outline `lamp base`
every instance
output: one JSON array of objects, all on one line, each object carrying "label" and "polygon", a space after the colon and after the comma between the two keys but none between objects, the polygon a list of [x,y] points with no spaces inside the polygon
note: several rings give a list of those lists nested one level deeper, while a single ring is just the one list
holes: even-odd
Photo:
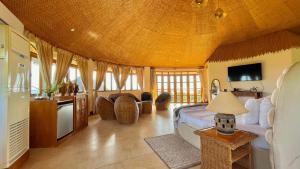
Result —
[{"label": "lamp base", "polygon": [[235,129],[236,127],[236,123],[235,116],[232,114],[227,114],[217,113],[214,118],[215,122],[215,127],[220,134],[226,135],[230,135],[234,134]]}]

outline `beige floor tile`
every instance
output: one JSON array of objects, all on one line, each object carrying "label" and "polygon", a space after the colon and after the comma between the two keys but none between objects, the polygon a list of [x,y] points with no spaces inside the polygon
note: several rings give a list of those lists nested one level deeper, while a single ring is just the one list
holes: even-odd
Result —
[{"label": "beige floor tile", "polygon": [[[23,169],[167,169],[167,167],[147,144],[144,140],[145,137],[149,137],[172,133],[174,132],[172,112],[170,111],[160,111],[162,112],[153,113],[149,115],[141,115],[137,123],[132,125],[122,125],[114,121],[103,121],[97,116],[90,117],[89,122],[89,126],[81,131],[63,141],[56,148],[36,149],[30,149],[30,159],[24,164]],[[192,169],[201,168],[199,167],[194,167]]]}]

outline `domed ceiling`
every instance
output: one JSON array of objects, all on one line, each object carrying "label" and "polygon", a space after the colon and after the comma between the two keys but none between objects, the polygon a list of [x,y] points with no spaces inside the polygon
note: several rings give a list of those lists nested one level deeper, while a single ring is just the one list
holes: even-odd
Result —
[{"label": "domed ceiling", "polygon": [[[94,59],[129,65],[163,67],[189,67],[202,66],[208,58],[219,45],[240,41],[300,25],[300,0],[219,0],[208,0],[206,5],[197,5],[194,0],[72,0],[0,0],[24,23],[25,28],[45,40],[57,46],[83,56]],[[214,12],[219,5],[227,14],[225,18],[215,19]]]}]

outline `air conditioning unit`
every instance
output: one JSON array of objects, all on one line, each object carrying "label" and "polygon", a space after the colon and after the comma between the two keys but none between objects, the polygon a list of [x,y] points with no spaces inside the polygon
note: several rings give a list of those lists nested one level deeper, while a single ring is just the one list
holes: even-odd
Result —
[{"label": "air conditioning unit", "polygon": [[0,23],[0,168],[9,168],[12,164],[29,150],[29,115],[30,93],[30,44],[27,39],[13,30],[10,26]]}]

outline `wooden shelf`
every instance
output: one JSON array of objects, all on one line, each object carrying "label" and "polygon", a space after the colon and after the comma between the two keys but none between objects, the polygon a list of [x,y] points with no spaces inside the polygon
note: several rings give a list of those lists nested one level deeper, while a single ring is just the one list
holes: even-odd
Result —
[{"label": "wooden shelf", "polygon": [[234,169],[248,169],[238,164],[234,163],[232,167]]},{"label": "wooden shelf", "polygon": [[242,146],[237,149],[232,151],[232,161],[233,163],[239,160],[248,155],[249,155],[249,145],[247,144],[243,146]]}]

